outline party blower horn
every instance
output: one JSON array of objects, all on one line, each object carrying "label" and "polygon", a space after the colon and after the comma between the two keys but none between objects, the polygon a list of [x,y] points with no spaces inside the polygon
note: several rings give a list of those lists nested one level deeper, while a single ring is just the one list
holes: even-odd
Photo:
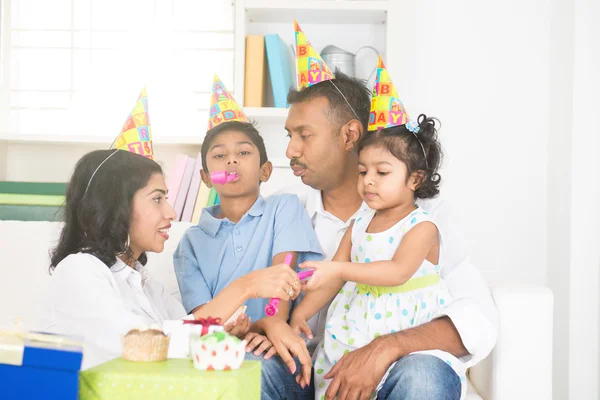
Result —
[{"label": "party blower horn", "polygon": [[229,183],[235,180],[238,176],[236,172],[227,173],[226,171],[215,171],[210,173],[211,181],[216,184],[224,184]]},{"label": "party blower horn", "polygon": [[[277,298],[271,298],[268,303],[265,307],[265,312],[267,316],[274,316],[278,311],[278,305],[281,299]],[[315,270],[308,270],[304,271],[298,273],[298,279],[301,281],[306,279],[312,276]],[[284,264],[289,266],[292,260],[292,255],[288,253],[285,257]]]}]

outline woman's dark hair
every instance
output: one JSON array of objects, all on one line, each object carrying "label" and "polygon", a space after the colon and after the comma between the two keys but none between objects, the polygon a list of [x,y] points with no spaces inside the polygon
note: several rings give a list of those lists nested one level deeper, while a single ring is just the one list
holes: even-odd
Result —
[{"label": "woman's dark hair", "polygon": [[219,134],[226,131],[238,131],[245,134],[259,150],[260,160],[260,165],[261,167],[268,159],[265,145],[262,137],[254,125],[248,122],[231,121],[229,122],[225,122],[213,128],[207,132],[203,141],[201,149],[202,167],[205,172],[209,172],[207,165],[206,156],[212,143]]},{"label": "woman's dark hair", "polygon": [[[68,255],[80,252],[93,254],[109,267],[115,264],[117,255],[125,254],[129,258],[134,257],[128,244],[128,235],[132,213],[132,202],[135,193],[146,186],[153,174],[162,174],[162,169],[158,163],[145,157],[126,151],[119,150],[113,156],[114,150],[97,150],[84,155],[77,163],[67,189],[64,216],[64,224],[58,244],[51,252],[50,272]],[[147,261],[146,253],[142,253],[137,260],[143,264]],[[91,180],[92,175],[101,163],[103,163]]]},{"label": "woman's dark hair", "polygon": [[438,171],[442,161],[442,151],[437,132],[436,121],[439,126],[439,120],[421,114],[418,118],[419,131],[415,134],[407,129],[406,125],[396,126],[368,133],[362,136],[358,144],[359,152],[370,146],[380,146],[386,149],[395,157],[406,164],[408,172],[408,177],[415,172],[422,171],[421,181],[415,192],[415,198],[425,199],[436,197],[439,193],[439,185],[441,181],[441,177]]}]

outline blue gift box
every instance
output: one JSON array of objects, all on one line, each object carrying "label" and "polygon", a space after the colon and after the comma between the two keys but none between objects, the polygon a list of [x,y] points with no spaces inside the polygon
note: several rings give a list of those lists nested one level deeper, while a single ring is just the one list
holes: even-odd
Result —
[{"label": "blue gift box", "polygon": [[83,349],[76,339],[55,335],[30,333],[21,335],[0,335],[0,396],[3,400],[32,399],[49,399],[74,400],[78,399],[78,379],[82,361]]}]

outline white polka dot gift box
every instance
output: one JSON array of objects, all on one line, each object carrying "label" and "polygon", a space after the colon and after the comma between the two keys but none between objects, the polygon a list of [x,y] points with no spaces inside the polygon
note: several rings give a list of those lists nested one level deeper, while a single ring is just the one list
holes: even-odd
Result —
[{"label": "white polka dot gift box", "polygon": [[219,370],[234,370],[240,368],[245,356],[245,351],[246,341],[238,338],[225,332],[215,332],[205,335],[191,338],[191,354],[193,358],[194,365],[197,369],[210,371]]}]

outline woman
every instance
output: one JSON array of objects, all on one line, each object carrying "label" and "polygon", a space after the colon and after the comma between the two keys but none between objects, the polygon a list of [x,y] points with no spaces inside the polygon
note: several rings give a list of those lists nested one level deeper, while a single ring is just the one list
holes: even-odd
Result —
[{"label": "woman", "polygon": [[[52,331],[84,337],[85,343],[83,368],[87,368],[119,356],[121,352],[121,336],[136,326],[158,324],[165,320],[185,318],[186,314],[182,305],[165,292],[161,284],[151,278],[144,266],[147,260],[146,251],[161,252],[168,237],[168,230],[176,214],[167,201],[167,188],[161,167],[152,160],[123,150],[99,150],[86,154],[77,164],[67,190],[64,225],[58,244],[51,253],[51,278],[47,318]],[[190,318],[218,317],[225,321],[248,299],[276,297],[287,300],[296,298],[300,289],[296,274],[287,266],[282,264],[245,275],[233,282],[216,296],[211,302],[196,310]]]}]

